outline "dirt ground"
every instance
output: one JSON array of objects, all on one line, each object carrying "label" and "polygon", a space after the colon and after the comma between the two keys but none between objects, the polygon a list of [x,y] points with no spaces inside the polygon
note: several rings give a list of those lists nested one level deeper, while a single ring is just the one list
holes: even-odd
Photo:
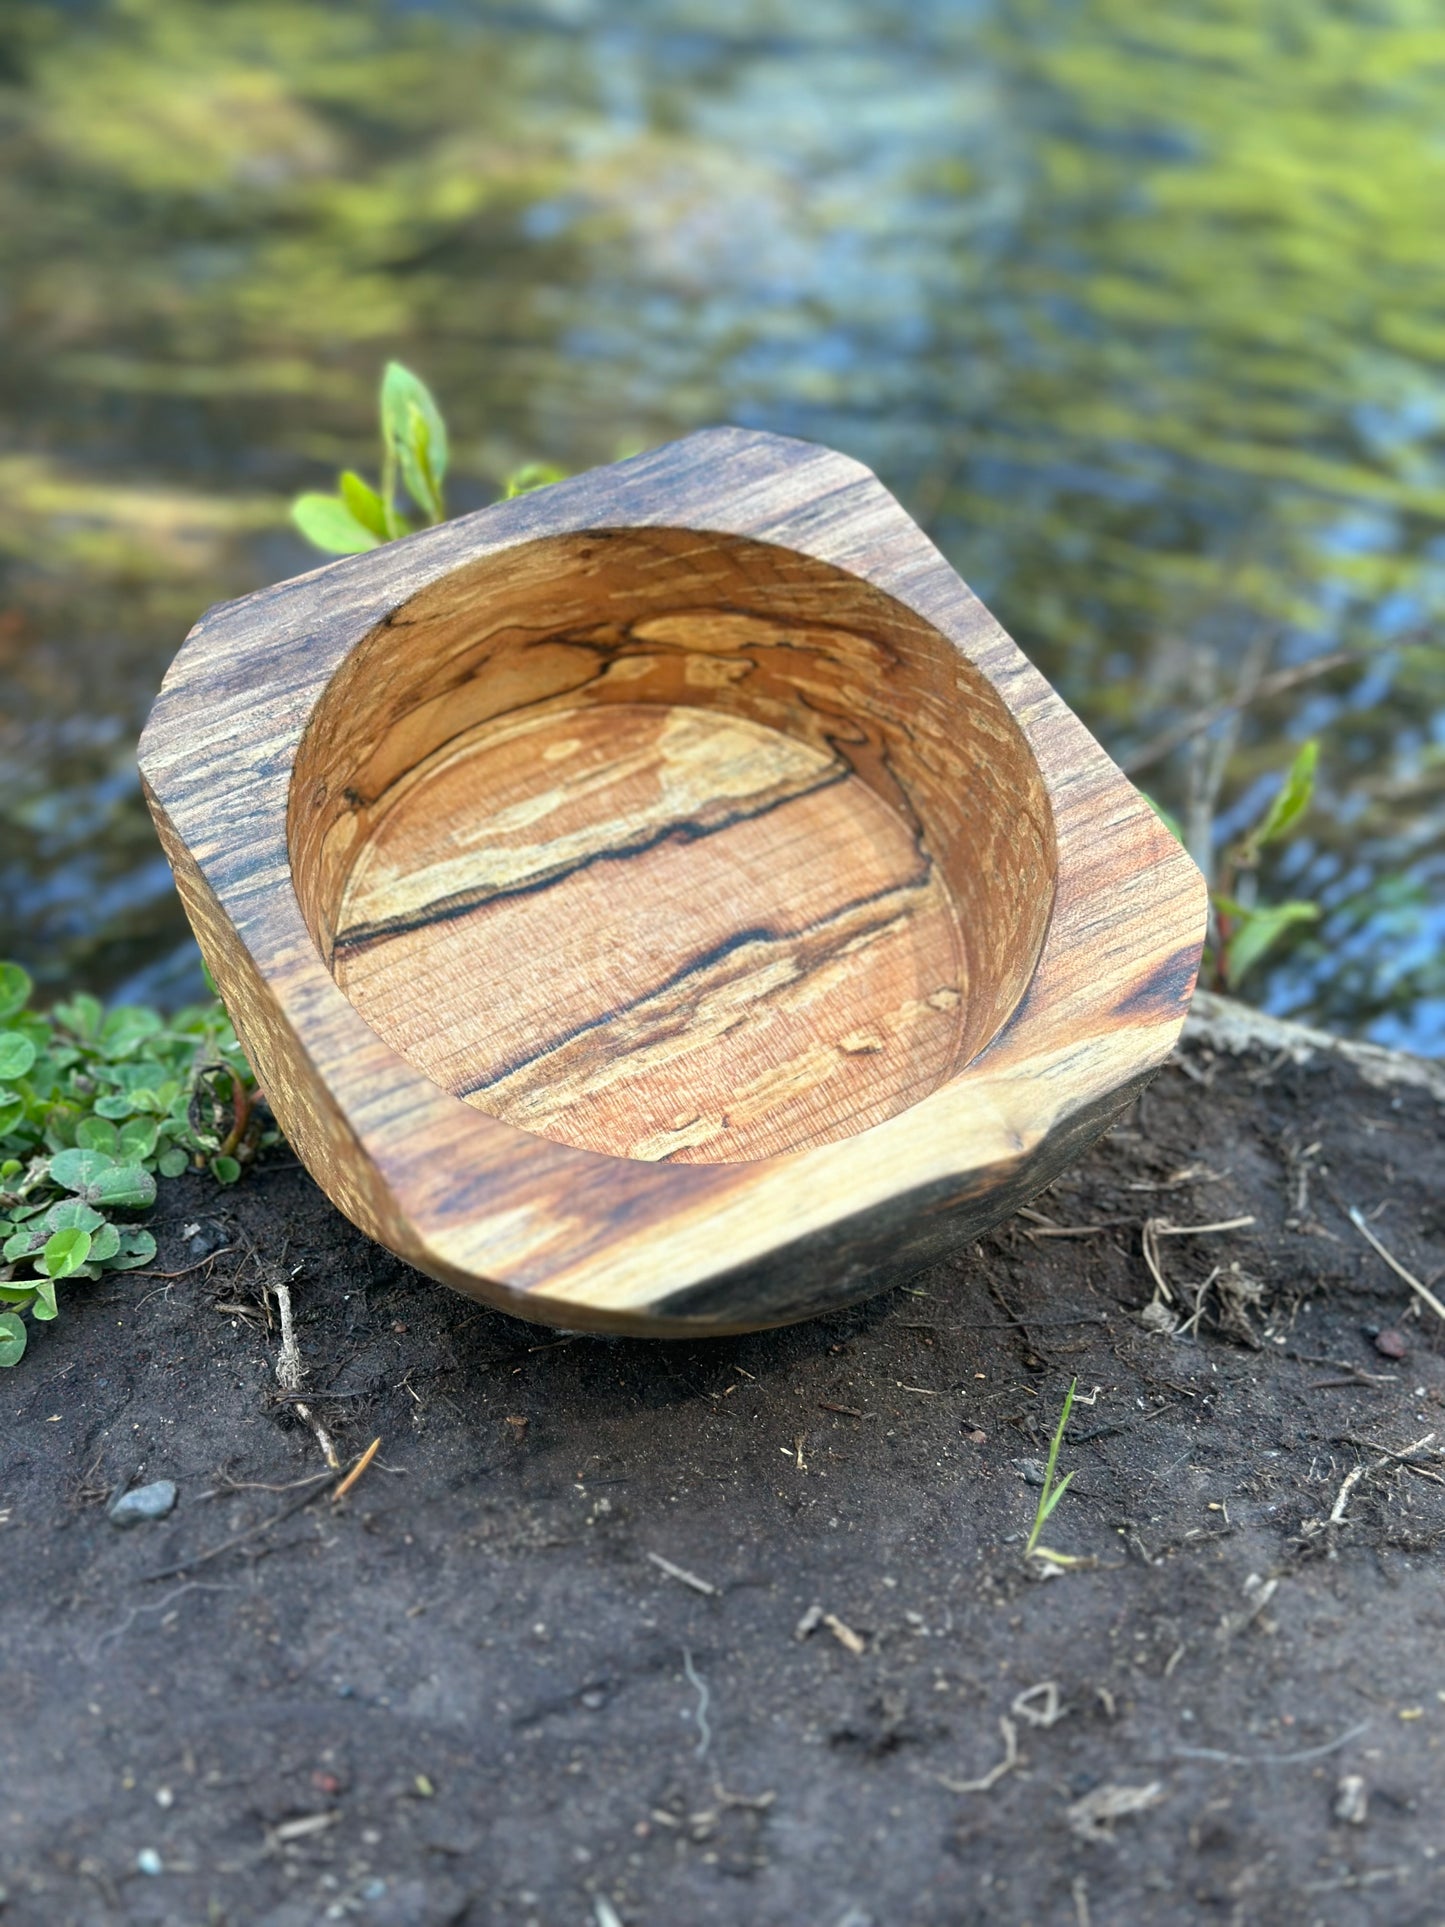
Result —
[{"label": "dirt ground", "polygon": [[[1074,1173],[981,1247],[875,1303],[781,1333],[682,1346],[563,1337],[488,1313],[412,1274],[350,1229],[289,1160],[272,1161],[229,1194],[189,1178],[161,1188],[159,1276],[82,1287],[0,1387],[0,1927],[116,1922],[614,1927],[917,1927],[1445,1921],[1445,1337],[1345,1213],[1357,1206],[1387,1249],[1427,1286],[1445,1273],[1445,1132],[1428,1091],[1371,1089],[1344,1063],[1215,1058],[1194,1044]],[[317,1439],[278,1384],[277,1283],[290,1281],[309,1404],[348,1464],[378,1434],[381,1452],[347,1497],[332,1502]],[[1060,1463],[1077,1472],[1044,1537],[1087,1563],[1046,1579],[1023,1555],[1050,1435],[1072,1376],[1080,1391]],[[1248,1217],[1247,1226],[1155,1240],[1183,1331],[1147,1330],[1146,1220],[1199,1227]],[[164,1477],[180,1488],[172,1516],[121,1532],[105,1511],[118,1489]]]}]

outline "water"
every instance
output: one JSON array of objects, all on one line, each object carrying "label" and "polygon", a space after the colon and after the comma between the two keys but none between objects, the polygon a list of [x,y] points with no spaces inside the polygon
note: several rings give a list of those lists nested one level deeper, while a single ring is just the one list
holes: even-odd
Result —
[{"label": "water", "polygon": [[[521,459],[581,466],[726,418],[828,441],[874,465],[1116,755],[1126,757],[1241,682],[1346,650],[1354,662],[1249,708],[1221,791],[1216,839],[1238,833],[1304,735],[1321,735],[1321,796],[1303,831],[1264,868],[1263,894],[1314,898],[1324,912],[1244,986],[1268,1006],[1426,1050],[1445,1044],[1445,655],[1437,639],[1445,582],[1444,38],[1432,0],[1321,10],[1310,0],[1212,0],[1154,10],[1123,0],[908,1],[558,0],[528,8],[153,0],[61,7],[11,0],[0,69],[0,942],[44,979],[172,999],[194,988],[195,959],[138,796],[131,749],[152,691],[184,630],[206,604],[310,566],[284,504],[344,462],[373,467],[372,397],[379,364],[393,353],[426,373],[445,403],[458,449],[453,506],[477,506]],[[1180,751],[1148,769],[1153,793],[1182,808],[1190,759]]]}]

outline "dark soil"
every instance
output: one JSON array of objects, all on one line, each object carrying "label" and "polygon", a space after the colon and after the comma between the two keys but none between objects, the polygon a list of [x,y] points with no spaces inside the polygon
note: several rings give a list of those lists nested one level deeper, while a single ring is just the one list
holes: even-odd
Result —
[{"label": "dark soil", "polygon": [[[1,1386],[0,1876],[3,1925],[117,1922],[623,1927],[954,1927],[954,1923],[1440,1923],[1445,1912],[1445,1339],[1343,1212],[1351,1204],[1426,1285],[1445,1269],[1445,1133],[1426,1092],[1373,1090],[1338,1061],[1303,1070],[1193,1051],[1037,1209],[1080,1236],[1017,1218],[968,1256],[854,1312],[769,1335],[677,1346],[563,1337],[483,1311],[410,1273],[347,1227],[294,1165],[278,1161],[224,1195],[197,1179],[162,1188],[160,1276],[81,1287]],[[379,1433],[381,1453],[345,1500],[299,1483],[323,1465],[315,1436],[277,1387],[274,1282],[291,1278],[313,1407],[349,1462]],[[1197,1334],[1149,1332],[1141,1226],[1150,1215],[1195,1225],[1253,1216],[1250,1227],[1160,1243],[1183,1312],[1217,1266]],[[1061,1459],[1077,1476],[1046,1528],[1046,1543],[1092,1562],[1044,1581],[1023,1554],[1048,1441],[1072,1376],[1081,1390]],[[181,1489],[171,1518],[121,1532],[105,1516],[117,1489],[165,1476]],[[1154,1791],[1114,1823],[1088,1819],[1120,1789]],[[1364,1823],[1336,1818],[1342,1777],[1363,1781]],[[197,1266],[192,1222],[230,1246]]]}]

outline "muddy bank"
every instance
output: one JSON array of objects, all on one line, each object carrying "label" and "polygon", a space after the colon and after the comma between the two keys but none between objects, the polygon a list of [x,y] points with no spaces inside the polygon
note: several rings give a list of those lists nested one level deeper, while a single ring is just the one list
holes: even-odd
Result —
[{"label": "muddy bank", "polygon": [[[957,1927],[957,1923],[1430,1922],[1445,1912],[1445,1457],[1445,1345],[1439,1324],[1351,1221],[1350,1208],[1427,1288],[1445,1269],[1445,1137],[1437,1091],[1323,1050],[1298,1063],[1282,1043],[1234,1057],[1196,1033],[1180,1059],[1077,1170],[970,1254],[859,1310],[780,1333],[683,1346],[559,1337],[483,1311],[408,1272],[348,1228],[294,1164],[276,1159],[228,1195],[189,1179],[161,1188],[159,1277],[111,1279],[71,1299],[0,1389],[0,1604],[6,1629],[0,1708],[0,1879],[3,1927],[67,1922],[503,1924]],[[1071,1377],[1080,1389],[1061,1464],[1077,1472],[1045,1538],[1086,1563],[1044,1581],[1022,1557],[1049,1438]],[[106,1516],[116,1491],[162,1478],[180,1491],[170,1515],[122,1532]],[[279,1285],[290,1283],[310,1425],[278,1381]],[[324,1481],[318,1422],[348,1464],[378,1435],[379,1455],[339,1504]],[[1234,1229],[1150,1239],[1172,1300],[1140,1322],[1157,1289],[1141,1247],[1146,1221]]]}]

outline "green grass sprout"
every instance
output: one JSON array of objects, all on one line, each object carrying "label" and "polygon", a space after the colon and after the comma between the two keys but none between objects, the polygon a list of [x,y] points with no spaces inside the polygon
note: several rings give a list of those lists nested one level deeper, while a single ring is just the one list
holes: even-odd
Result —
[{"label": "green grass sprout", "polygon": [[1042,1531],[1074,1477],[1074,1472],[1070,1471],[1055,1484],[1055,1477],[1060,1450],[1073,1405],[1077,1383],[1076,1378],[1071,1381],[1051,1444],[1045,1470],[1043,1485],[1032,1527],[1025,1548],[1025,1557],[1036,1557],[1058,1566],[1068,1566],[1084,1563],[1072,1556],[1056,1552],[1040,1544]]}]

